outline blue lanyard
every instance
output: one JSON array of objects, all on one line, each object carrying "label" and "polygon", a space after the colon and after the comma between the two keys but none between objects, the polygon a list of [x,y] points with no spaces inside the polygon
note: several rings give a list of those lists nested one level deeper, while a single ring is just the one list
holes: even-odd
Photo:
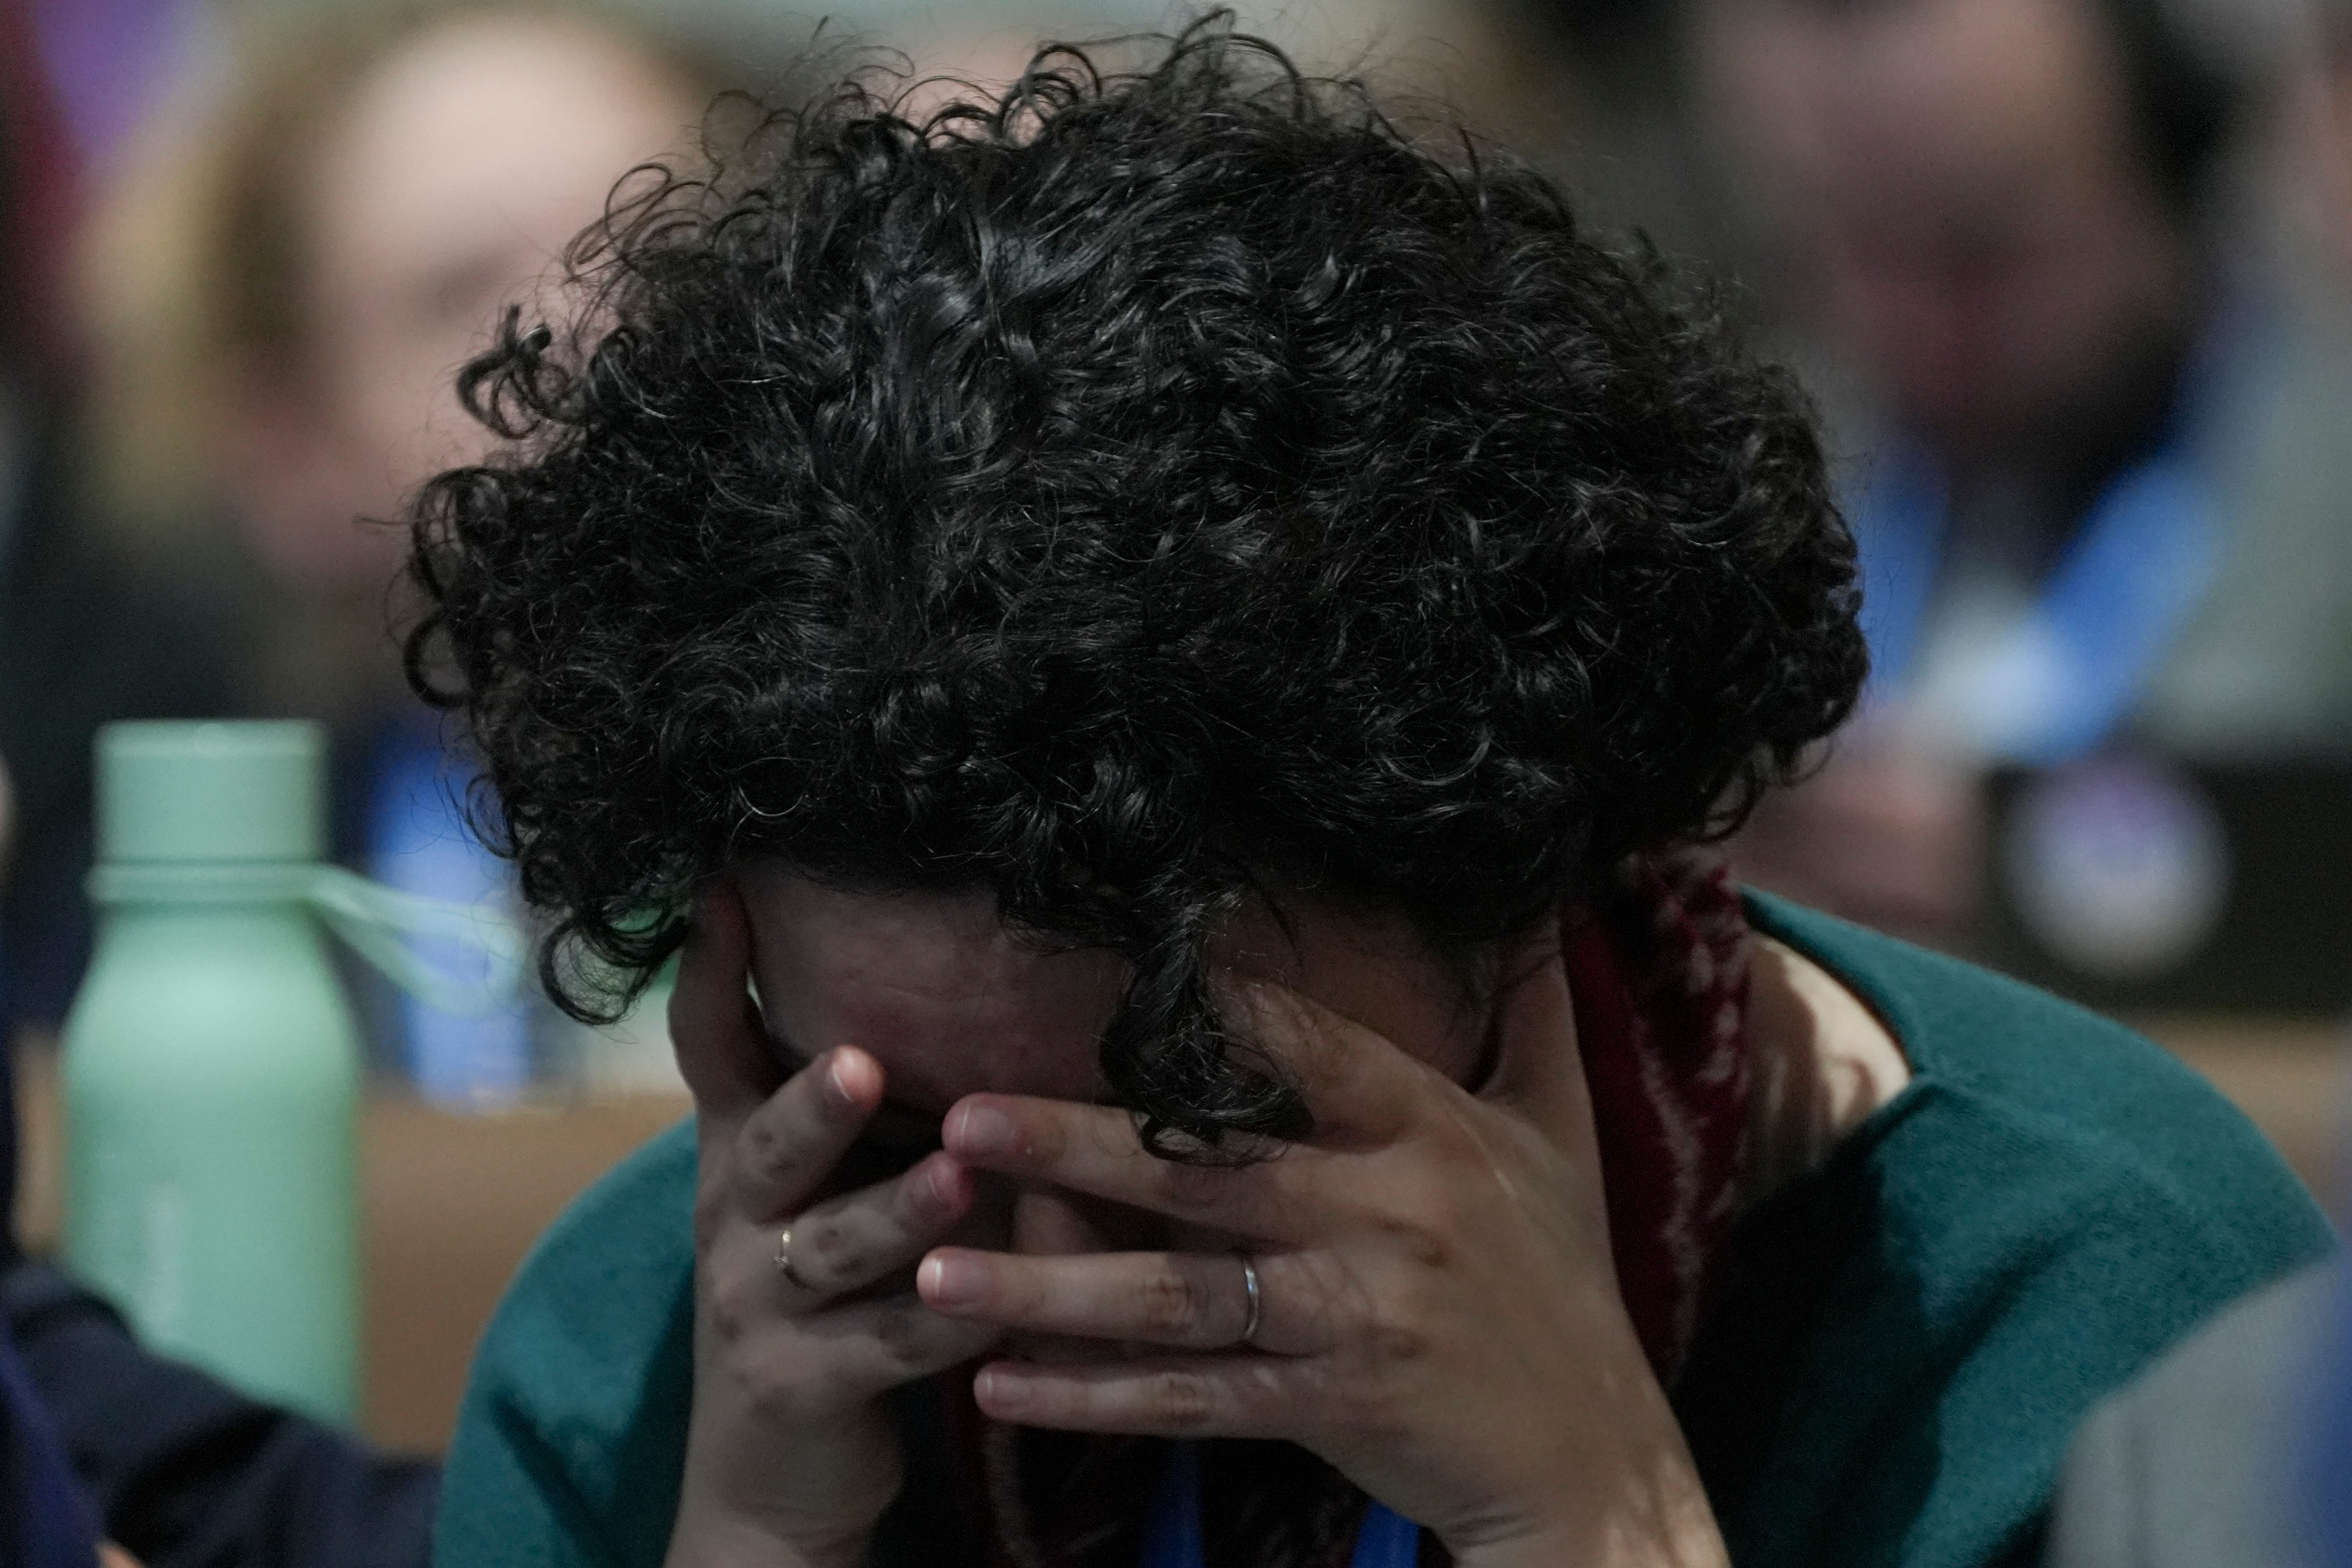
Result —
[{"label": "blue lanyard", "polygon": [[[2021,624],[2001,646],[1966,740],[1992,758],[2046,767],[2097,748],[2126,721],[2221,572],[2225,518],[2209,471],[2231,446],[2225,413],[2242,398],[2249,350],[2279,331],[2262,302],[2234,298],[2216,308],[2181,371],[2166,431],[2157,450],[2114,477],[2091,505]],[[1947,478],[1926,451],[1898,443],[1882,453],[1865,481],[1843,497],[1859,547],[1864,593],[1861,620],[1872,653],[1871,700],[1898,699],[1916,686],[1918,654],[1947,551],[1951,500]]]},{"label": "blue lanyard", "polygon": [[[2004,713],[2000,724],[1970,738],[1996,756],[2035,765],[2054,765],[2095,748],[2122,723],[2217,576],[2221,549],[2215,500],[2179,438],[2113,480],[2094,504],[2011,641],[2021,711]],[[1950,506],[1941,477],[1920,453],[1896,455],[1853,509],[1864,581],[1864,624],[1874,655],[1873,691],[1882,696],[1898,694],[1909,675],[1934,593]]]},{"label": "blue lanyard", "polygon": [[[1139,1568],[1204,1568],[1198,1448],[1192,1442],[1177,1442],[1155,1490],[1147,1521]],[[1368,1500],[1351,1559],[1351,1568],[1417,1568],[1420,1527],[1375,1500]]]},{"label": "blue lanyard", "polygon": [[[397,891],[462,905],[498,904],[511,896],[511,874],[475,836],[459,804],[471,780],[468,765],[447,757],[428,715],[404,713],[388,726],[372,760],[366,850],[368,874]],[[520,1002],[464,1013],[404,990],[397,998],[400,1040],[414,1083],[428,1101],[470,1107],[516,1096],[527,1090],[532,1064],[529,1016]],[[481,965],[466,945],[434,935],[412,944],[438,969],[469,977]]]}]

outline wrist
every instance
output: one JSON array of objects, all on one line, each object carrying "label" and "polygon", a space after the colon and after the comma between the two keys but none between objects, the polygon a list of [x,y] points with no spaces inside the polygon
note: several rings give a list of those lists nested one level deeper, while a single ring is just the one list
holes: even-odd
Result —
[{"label": "wrist", "polygon": [[[1456,1568],[1730,1568],[1728,1552],[1695,1467],[1676,1429],[1671,1440],[1624,1460],[1571,1492],[1555,1484],[1533,1490],[1544,1502],[1512,1522],[1445,1542]],[[1591,1464],[1588,1458],[1582,1467],[1567,1460],[1556,1474],[1571,1474]]]},{"label": "wrist", "polygon": [[1659,1528],[1655,1521],[1638,1525],[1632,1521],[1542,1529],[1450,1552],[1455,1568],[1729,1568],[1728,1552],[1709,1513]]}]

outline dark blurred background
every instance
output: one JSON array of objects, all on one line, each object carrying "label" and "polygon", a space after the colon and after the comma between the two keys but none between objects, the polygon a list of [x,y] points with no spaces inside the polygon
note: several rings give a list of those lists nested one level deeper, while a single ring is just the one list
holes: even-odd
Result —
[{"label": "dark blurred background", "polygon": [[[2352,0],[1321,0],[1241,12],[1314,67],[1369,73],[1414,120],[1441,105],[1561,178],[1591,218],[1719,277],[1721,304],[1812,391],[1862,552],[1874,673],[1865,708],[1801,785],[1769,800],[1734,848],[1745,875],[1837,913],[2006,967],[2145,1026],[2239,1098],[2315,1186],[2330,1186],[2352,994]],[[467,762],[398,677],[398,509],[419,480],[483,444],[456,406],[450,376],[505,306],[550,287],[559,252],[633,164],[690,146],[690,126],[719,90],[805,91],[811,37],[893,47],[913,70],[1004,80],[1040,36],[1085,37],[1181,23],[1156,4],[864,1],[818,15],[750,0],[397,5],[361,0],[0,0],[0,755],[14,789],[0,967],[28,1121],[20,1228],[37,1244],[55,1232],[54,1035],[87,957],[91,734],[109,718],[306,716],[331,730],[337,856],[386,883],[444,898],[512,902],[504,873],[466,829]],[[362,984],[379,1089],[368,1114],[371,1428],[428,1448],[444,1439],[470,1339],[524,1243],[572,1192],[682,1106],[655,1007],[612,1030],[586,1031],[536,1003],[488,1019],[457,1019]]]}]

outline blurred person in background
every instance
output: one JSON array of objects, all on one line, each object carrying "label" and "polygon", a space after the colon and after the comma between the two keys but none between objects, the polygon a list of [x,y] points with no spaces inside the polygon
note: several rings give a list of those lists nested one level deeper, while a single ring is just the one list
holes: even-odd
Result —
[{"label": "blurred person in background", "polygon": [[[229,540],[256,586],[232,712],[324,720],[332,734],[336,855],[404,891],[465,902],[505,899],[505,880],[462,822],[467,766],[446,758],[438,725],[405,693],[389,630],[404,538],[383,523],[424,476],[478,452],[481,435],[457,415],[453,373],[636,163],[677,146],[720,83],[717,67],[661,37],[552,4],[469,3],[348,8],[251,39],[247,68],[189,124],[167,113],[97,225],[90,289],[98,347],[92,448],[101,512],[152,553],[215,554]],[[448,1102],[509,1101],[528,1087],[534,1052],[524,1011],[464,1019],[370,987],[373,1032],[429,1096]],[[62,999],[80,954],[51,989]]]},{"label": "blurred person in background", "polygon": [[[2250,1296],[2208,1324],[2095,1411],[2074,1443],[2053,1515],[2048,1568],[2197,1568],[2225,1562],[2236,1568],[2352,1568],[2352,1281],[2341,1260],[2304,1270]],[[2352,3],[2325,0],[2280,125],[2282,193],[2307,249],[2302,256],[2314,308],[2352,318]]]},{"label": "blurred person in background", "polygon": [[[97,1549],[97,1519],[74,1474],[54,1419],[9,1336],[0,1335],[0,1561],[27,1568],[90,1568]],[[12,1207],[16,1139],[11,1084],[0,1074],[0,1204]],[[0,767],[0,875],[4,872],[13,836],[14,807],[5,768]],[[0,1260],[9,1256],[4,1231],[0,1231]]]},{"label": "blurred person in background", "polygon": [[2283,119],[2282,152],[2288,208],[2311,252],[2329,269],[2318,287],[2332,291],[2342,314],[2352,318],[2352,0],[2315,0],[2311,45],[2294,74],[2287,114]]},{"label": "blurred person in background", "polygon": [[1848,465],[1843,499],[1863,551],[1872,699],[1820,777],[1760,812],[1742,862],[1754,878],[1866,922],[1949,941],[1971,917],[1980,848],[1979,770],[1996,764],[2061,765],[2122,739],[2183,759],[2336,756],[2352,750],[2352,355],[2245,266],[2221,193],[2231,137],[2268,99],[2274,59],[2247,26],[2263,7],[2198,9],[2138,0],[1706,0],[1696,14],[1700,74],[1710,114],[1749,180],[1758,221],[1783,260],[1794,326],[1822,360],[1811,377]]}]

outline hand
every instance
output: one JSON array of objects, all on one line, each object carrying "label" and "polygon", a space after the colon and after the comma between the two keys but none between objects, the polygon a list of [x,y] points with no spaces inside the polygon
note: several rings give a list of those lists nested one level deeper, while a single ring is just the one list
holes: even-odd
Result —
[{"label": "hand", "polygon": [[[753,1563],[782,1568],[849,1568],[861,1561],[872,1529],[902,1481],[899,1439],[881,1397],[891,1387],[977,1356],[996,1337],[991,1326],[938,1316],[908,1290],[875,1289],[950,1233],[975,1207],[973,1174],[953,1157],[934,1152],[896,1178],[829,1197],[840,1164],[884,1095],[883,1069],[870,1055],[848,1046],[826,1053],[783,1082],[746,983],[750,933],[740,898],[723,885],[705,897],[681,961],[669,1021],[682,1069],[696,1100],[698,1150],[694,1395],[684,1486],[667,1560],[671,1565]],[[790,1220],[792,1278],[776,1264],[780,1231]]]},{"label": "hand", "polygon": [[1251,1254],[1260,1279],[1262,1316],[1249,1346],[1239,1343],[1249,1312],[1241,1266],[1229,1251],[1130,1252],[1052,1259],[944,1247],[923,1260],[918,1288],[935,1310],[996,1329],[1121,1343],[1130,1354],[1078,1364],[997,1362],[982,1370],[974,1390],[982,1410],[997,1419],[1069,1430],[1289,1439],[1312,1449],[1390,1508],[1435,1531],[1464,1568],[1517,1563],[1719,1564],[1727,1561],[1680,1433],[1624,1310],[1614,1277],[1591,1119],[1555,931],[1524,950],[1498,1005],[1496,1076],[1475,1097],[1384,1039],[1276,987],[1234,987],[1227,1003],[1254,1041],[1288,1064],[1317,1115],[1312,1137],[1238,1170],[1169,1164],[1144,1152],[1129,1116],[1113,1109],[1012,1096],[971,1095],[950,1113],[945,1147],[974,1166],[1155,1212]]}]

